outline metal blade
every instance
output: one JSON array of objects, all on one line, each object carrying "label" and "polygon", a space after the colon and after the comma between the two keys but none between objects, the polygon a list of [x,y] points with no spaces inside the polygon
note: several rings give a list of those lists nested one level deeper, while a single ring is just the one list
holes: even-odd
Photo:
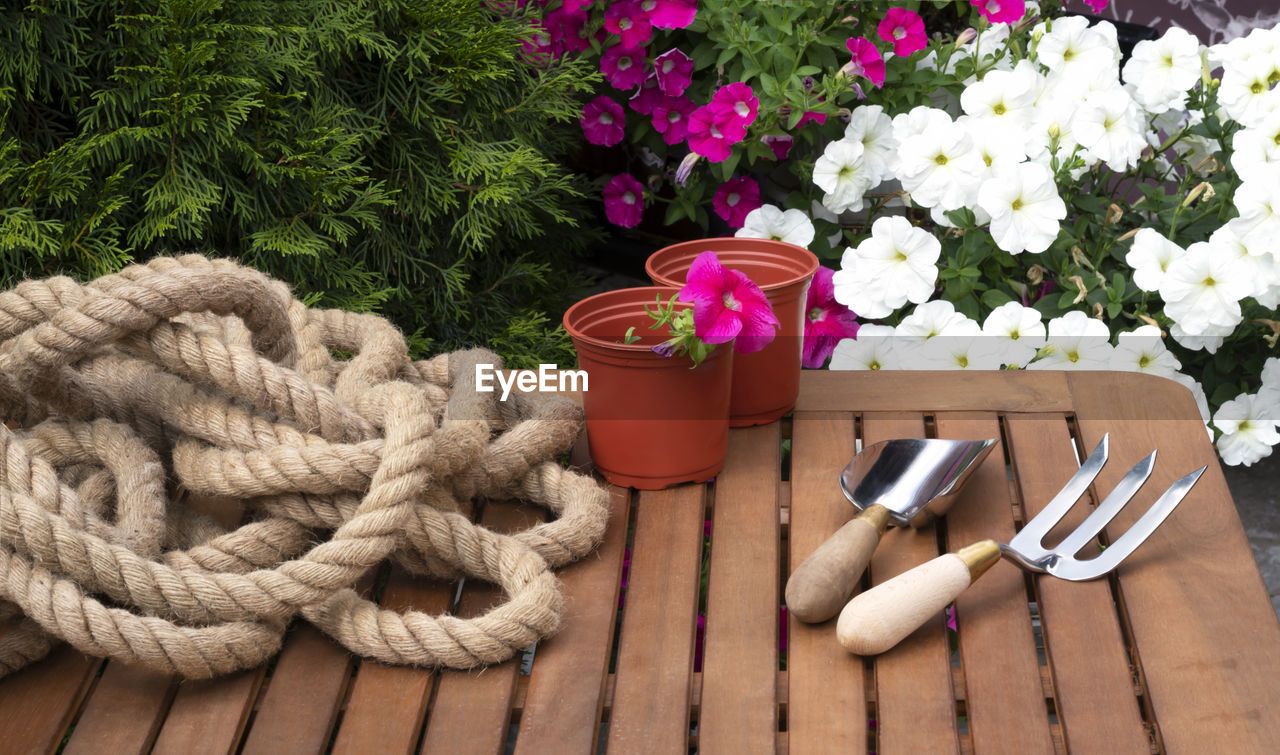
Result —
[{"label": "metal blade", "polygon": [[1041,542],[1043,538],[1062,518],[1083,494],[1106,463],[1109,452],[1109,432],[1103,438],[1073,476],[1044,508],[1041,512],[1025,524],[1007,547],[1022,557],[1022,561],[1027,564],[1039,563],[1055,553],[1044,548]]},{"label": "metal blade", "polygon": [[1154,451],[1129,470],[1102,503],[1053,550],[1064,556],[1072,556],[1096,537],[1101,531],[1125,506],[1148,478],[1154,466],[1157,453]]},{"label": "metal blade", "polygon": [[1046,569],[1052,575],[1072,581],[1083,581],[1100,577],[1115,568],[1159,527],[1198,480],[1207,467],[1202,467],[1173,483],[1141,518],[1097,557],[1082,561],[1068,557],[1057,560]]}]

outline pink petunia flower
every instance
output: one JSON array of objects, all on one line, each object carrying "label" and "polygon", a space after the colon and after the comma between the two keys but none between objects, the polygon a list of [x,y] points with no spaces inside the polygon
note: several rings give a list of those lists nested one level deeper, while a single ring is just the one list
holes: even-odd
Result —
[{"label": "pink petunia flower", "polygon": [[826,114],[815,111],[806,111],[796,125],[796,128],[800,128],[810,121],[816,122],[820,125],[824,125],[827,118]]},{"label": "pink petunia flower", "polygon": [[658,28],[667,29],[684,29],[692,23],[696,15],[697,4],[695,0],[641,0],[640,5],[641,9],[648,14],[651,25]]},{"label": "pink petunia flower", "polygon": [[590,48],[590,41],[582,33],[588,19],[586,10],[570,10],[567,4],[546,14],[543,25],[551,36],[552,42],[565,52],[582,52]]},{"label": "pink petunia flower", "polygon": [[748,213],[761,206],[759,187],[756,181],[747,177],[739,177],[730,180],[721,185],[713,197],[713,207],[716,213],[733,228],[741,228]]},{"label": "pink petunia flower", "polygon": [[883,86],[886,74],[886,65],[882,55],[874,43],[864,37],[847,39],[846,46],[852,56],[852,60],[841,69],[844,74],[851,76],[863,76],[879,87]]},{"label": "pink petunia flower", "polygon": [[724,268],[713,251],[705,251],[694,260],[688,273],[686,285],[680,290],[679,299],[693,303],[695,334],[708,344],[720,344],[736,338],[734,349],[745,353],[759,350],[772,341],[780,324],[765,294],[750,278],[740,271]]},{"label": "pink petunia flower", "polygon": [[547,27],[547,22],[534,19],[531,24],[534,30],[530,37],[522,41],[522,52],[525,59],[534,65],[543,65],[559,57],[563,49],[557,42],[551,29]]},{"label": "pink petunia flower", "polygon": [[602,55],[600,65],[601,71],[612,86],[617,89],[631,89],[643,83],[647,76],[645,51],[641,48],[626,48],[619,45],[608,48]]},{"label": "pink petunia flower", "polygon": [[776,160],[781,161],[785,160],[788,156],[794,144],[794,137],[784,134],[769,134],[761,137],[761,141],[767,145],[772,150]]},{"label": "pink petunia flower", "polygon": [[653,64],[657,83],[665,95],[673,97],[679,96],[684,93],[691,81],[694,60],[676,47],[656,57]]},{"label": "pink petunia flower", "polygon": [[621,106],[609,97],[601,95],[583,106],[580,122],[587,142],[604,146],[612,146],[618,144],[624,136],[625,115]]},{"label": "pink petunia flower", "polygon": [[719,116],[723,119],[735,121],[740,124],[743,130],[754,122],[758,113],[759,102],[750,86],[744,83],[734,83],[721,87],[713,96],[711,104],[719,108]]},{"label": "pink petunia flower", "polygon": [[927,42],[923,20],[916,12],[901,8],[890,8],[878,26],[878,33],[881,39],[894,45],[894,55],[905,57],[925,47]]},{"label": "pink petunia flower", "polygon": [[833,269],[823,266],[819,266],[807,292],[806,313],[802,365],[811,369],[821,368],[842,338],[855,338],[859,327],[853,312],[834,298]]},{"label": "pink petunia flower", "polygon": [[970,0],[972,6],[978,8],[979,13],[991,23],[1015,23],[1021,20],[1025,13],[1025,0]]},{"label": "pink petunia flower", "polygon": [[665,98],[657,82],[656,74],[651,73],[642,83],[634,95],[628,100],[628,104],[633,111],[643,115],[650,115],[655,107]]},{"label": "pink petunia flower", "polygon": [[1101,13],[1106,8],[1109,3],[1109,0],[1084,0],[1085,4],[1089,6],[1095,13]]},{"label": "pink petunia flower", "polygon": [[698,108],[690,115],[688,127],[688,138],[691,149],[696,153],[705,157],[711,162],[722,162],[730,156],[732,147],[745,137],[745,128],[735,120],[722,120],[721,110],[712,103]]},{"label": "pink petunia flower", "polygon": [[663,137],[663,141],[669,145],[678,144],[685,140],[688,134],[689,119],[695,108],[694,102],[685,97],[665,97],[661,103],[654,108],[652,115],[652,125]]},{"label": "pink petunia flower", "polygon": [[642,184],[630,174],[619,174],[613,178],[605,188],[603,194],[606,217],[609,222],[622,227],[632,228],[640,222],[644,208]]},{"label": "pink petunia flower", "polygon": [[652,33],[650,18],[641,8],[640,4],[631,0],[610,3],[604,19],[604,28],[614,34],[619,35],[623,47],[632,48],[642,46],[650,40]]}]

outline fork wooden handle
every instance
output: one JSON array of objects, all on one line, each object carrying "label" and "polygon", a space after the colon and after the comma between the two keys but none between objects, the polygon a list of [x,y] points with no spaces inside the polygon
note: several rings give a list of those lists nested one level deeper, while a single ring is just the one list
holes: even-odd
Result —
[{"label": "fork wooden handle", "polygon": [[844,607],[837,623],[837,637],[842,646],[854,654],[873,655],[887,651],[931,618],[936,616],[975,580],[1000,558],[999,544],[992,540],[984,540],[952,553],[943,555],[894,577],[857,596]]},{"label": "fork wooden handle", "polygon": [[787,581],[785,592],[785,600],[789,613],[802,621],[813,623],[826,621],[836,615],[848,601],[868,563],[888,523],[889,510],[878,504],[872,504],[857,517],[845,524],[798,566]]}]

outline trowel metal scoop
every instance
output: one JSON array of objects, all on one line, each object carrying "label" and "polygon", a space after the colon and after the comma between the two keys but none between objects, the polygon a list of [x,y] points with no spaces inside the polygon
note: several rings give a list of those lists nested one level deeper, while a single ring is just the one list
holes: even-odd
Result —
[{"label": "trowel metal scoop", "polygon": [[786,585],[785,599],[790,613],[805,622],[822,622],[836,615],[847,603],[887,525],[923,527],[945,513],[956,498],[966,480],[995,445],[996,440],[895,439],[873,444],[857,454],[838,476],[843,493],[862,513],[838,530],[794,570]]}]

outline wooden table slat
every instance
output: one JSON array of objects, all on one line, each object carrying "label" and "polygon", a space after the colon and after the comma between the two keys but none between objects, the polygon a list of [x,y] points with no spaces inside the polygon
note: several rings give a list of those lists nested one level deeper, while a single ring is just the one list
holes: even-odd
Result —
[{"label": "wooden table slat", "polygon": [[[957,633],[964,678],[967,719],[975,752],[1009,751],[1029,755],[1054,752],[1047,707],[1039,675],[1040,670],[1022,570],[1008,562],[995,565],[956,600]],[[990,538],[1007,544],[1016,532],[1002,444],[993,449],[946,515],[947,549],[951,552],[977,541]],[[997,416],[944,413],[936,416],[938,438],[962,439],[1001,438],[1000,425]]]},{"label": "wooden table slat", "polygon": [[[489,668],[469,671],[445,670],[441,672],[421,747],[423,753],[452,752],[501,752],[506,744],[520,669],[520,653],[513,659]],[[491,502],[485,505],[480,524],[492,530],[505,533],[528,529],[545,520],[545,509],[508,502]],[[483,614],[505,598],[500,588],[477,580],[468,580],[463,589],[458,611],[459,617],[468,618]]]},{"label": "wooden table slat", "polygon": [[248,755],[259,753],[274,755],[284,752],[319,752],[325,749],[350,678],[352,659],[351,653],[303,619],[297,619],[289,631],[266,690],[262,694],[257,713],[247,734],[242,752]]},{"label": "wooden table slat", "polygon": [[[845,651],[835,640],[835,619],[812,626],[789,616],[787,653],[788,701],[788,746],[797,753],[816,752],[828,749],[844,752],[862,751],[867,745],[867,706],[863,660]],[[854,454],[854,423],[852,414],[797,413],[793,419],[792,442],[791,504],[789,529],[790,571],[794,571],[802,561],[857,512],[833,482]]]},{"label": "wooden table slat", "polygon": [[778,723],[776,688],[780,599],[778,586],[779,524],[777,493],[779,478],[781,437],[778,422],[731,432],[727,463],[715,482],[701,704],[698,732],[700,753],[773,751]]},{"label": "wooden table slat", "polygon": [[795,407],[795,412],[873,410],[879,412],[931,413],[941,411],[1040,412],[1050,411],[1068,412],[1073,409],[1064,373],[1051,371],[1027,371],[1011,380],[1007,371],[898,371],[893,372],[821,370],[804,372],[801,391]]},{"label": "wooden table slat", "polygon": [[[959,752],[956,708],[950,678],[950,655],[942,613],[891,649],[875,658],[874,671],[877,690],[876,727],[880,754]],[[892,527],[883,537],[869,567],[872,584],[878,584],[938,555],[936,529],[932,525],[919,529]],[[880,413],[863,414],[863,446],[893,438],[925,437],[923,416]]]},{"label": "wooden table slat", "polygon": [[682,486],[668,491],[641,492],[636,507],[634,542],[625,599],[607,747],[609,753],[673,752],[688,747],[691,685],[702,547],[705,489],[701,486]]},{"label": "wooden table slat", "polygon": [[0,680],[0,740],[7,750],[27,752],[53,751],[60,743],[68,726],[75,715],[102,661],[84,655],[68,645],[64,644],[53,648],[46,657],[23,669]]},{"label": "wooden table slat", "polygon": [[[360,666],[353,681],[345,710],[334,741],[333,753],[363,753],[378,750],[409,752],[416,746],[437,673],[431,669],[387,665],[367,659]],[[393,567],[380,603],[385,608],[398,611],[415,610],[435,615],[446,612],[451,608],[457,583],[416,578],[399,567]]]},{"label": "wooden table slat", "polygon": [[[1145,752],[1150,745],[1134,690],[1125,644],[1107,579],[1076,583],[1044,575],[1036,577],[1045,645],[1055,685],[1058,712],[1068,749],[1083,752]],[[1006,424],[1027,519],[1040,512],[1079,468],[1066,421],[1061,415],[1010,417]],[[1087,497],[1070,511],[1051,535],[1072,531],[1092,510]],[[1113,452],[1108,466],[1131,466],[1137,459],[1121,458]]]},{"label": "wooden table slat", "polygon": [[1188,390],[1175,382],[1149,376],[1082,373],[1069,376],[1085,445],[1098,442],[1103,433],[1110,431],[1114,460],[1098,477],[1099,490],[1111,487],[1125,471],[1121,459],[1135,459],[1158,448],[1157,464],[1145,486],[1106,531],[1115,537],[1124,532],[1174,480],[1206,464],[1207,471],[1165,523],[1118,568],[1119,585],[1163,743],[1169,752],[1280,752],[1280,629],[1218,462]]},{"label": "wooden table slat", "polygon": [[595,747],[602,710],[618,602],[618,591],[627,536],[630,501],[630,490],[610,487],[610,516],[604,540],[595,553],[563,569],[559,573],[566,600],[566,613],[560,633],[538,644],[519,727],[515,750],[516,754],[549,752],[570,753],[591,752]]},{"label": "wooden table slat", "polygon": [[181,683],[154,745],[153,753],[172,753],[176,755],[197,755],[234,752],[241,739],[264,675],[265,668],[257,668],[210,680],[185,681]]},{"label": "wooden table slat", "polygon": [[84,708],[64,751],[68,755],[94,755],[105,752],[122,753],[149,751],[176,691],[177,678],[135,665],[110,662],[106,666]]}]

